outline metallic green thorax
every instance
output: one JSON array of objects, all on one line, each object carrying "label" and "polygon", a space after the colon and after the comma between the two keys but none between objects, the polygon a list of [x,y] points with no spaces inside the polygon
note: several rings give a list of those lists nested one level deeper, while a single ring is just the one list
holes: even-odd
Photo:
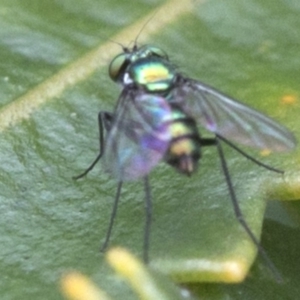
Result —
[{"label": "metallic green thorax", "polygon": [[169,103],[171,110],[172,120],[169,125],[169,129],[171,133],[171,139],[167,153],[165,155],[165,161],[183,173],[189,175],[195,171],[200,157],[200,137],[194,119],[186,114],[180,107],[172,103],[172,91],[176,86],[176,81],[179,76],[175,68],[169,61],[165,52],[158,48],[146,45],[140,48],[135,47],[130,51],[126,49],[111,62],[109,69],[110,77],[115,81],[119,82],[125,87],[131,87],[142,88],[147,93],[156,94],[165,98]]},{"label": "metallic green thorax", "polygon": [[175,78],[175,74],[172,66],[169,64],[156,57],[151,58],[143,58],[138,60],[131,65],[128,71],[128,74],[131,80],[135,83],[142,86],[149,92],[159,93],[168,91],[172,87]]}]

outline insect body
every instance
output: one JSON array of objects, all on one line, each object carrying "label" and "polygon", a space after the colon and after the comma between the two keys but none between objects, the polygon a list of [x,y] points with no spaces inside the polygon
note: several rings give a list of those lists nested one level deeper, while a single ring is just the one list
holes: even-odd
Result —
[{"label": "insect body", "polygon": [[[80,178],[86,175],[102,157],[106,168],[119,182],[114,207],[104,245],[104,249],[108,243],[117,209],[122,183],[129,180],[144,179],[146,196],[146,222],[144,242],[144,260],[148,261],[148,252],[151,217],[151,195],[148,174],[160,161],[164,161],[171,165],[184,174],[189,175],[196,171],[198,162],[201,157],[201,148],[205,146],[216,146],[221,162],[222,168],[237,218],[268,263],[271,268],[275,269],[244,219],[236,198],[221,144],[221,140],[257,164],[275,172],[284,173],[258,161],[245,153],[236,146],[234,142],[259,149],[266,149],[279,152],[289,150],[295,147],[296,141],[290,131],[264,115],[238,102],[218,91],[198,81],[184,76],[171,64],[166,53],[159,48],[146,45],[139,47],[135,46],[131,49],[124,48],[122,53],[115,57],[108,68],[111,79],[121,84],[123,88],[113,113],[105,112],[99,112],[100,153],[90,167],[82,174],[75,178]],[[214,138],[202,138],[197,129],[198,124],[215,134]],[[104,129],[108,132],[104,138]]]}]

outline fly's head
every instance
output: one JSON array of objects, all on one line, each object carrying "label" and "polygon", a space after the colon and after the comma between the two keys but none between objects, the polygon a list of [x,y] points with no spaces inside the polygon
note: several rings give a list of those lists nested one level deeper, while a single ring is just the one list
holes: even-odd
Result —
[{"label": "fly's head", "polygon": [[128,77],[128,71],[131,66],[136,62],[142,59],[153,58],[158,58],[168,60],[168,56],[165,51],[157,47],[149,45],[144,45],[140,47],[134,45],[131,49],[127,48],[123,48],[123,52],[117,55],[111,62],[109,66],[109,76],[113,81],[121,83],[126,84],[126,81],[130,80]]}]

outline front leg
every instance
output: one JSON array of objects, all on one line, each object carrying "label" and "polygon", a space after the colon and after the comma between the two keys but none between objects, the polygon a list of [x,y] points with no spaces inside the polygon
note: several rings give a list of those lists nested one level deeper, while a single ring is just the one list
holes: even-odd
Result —
[{"label": "front leg", "polygon": [[113,114],[109,112],[99,112],[98,116],[99,136],[99,153],[95,159],[92,163],[84,172],[77,176],[72,177],[75,181],[85,176],[91,171],[101,158],[103,154],[104,150],[104,131],[109,132],[111,128],[113,120]]}]

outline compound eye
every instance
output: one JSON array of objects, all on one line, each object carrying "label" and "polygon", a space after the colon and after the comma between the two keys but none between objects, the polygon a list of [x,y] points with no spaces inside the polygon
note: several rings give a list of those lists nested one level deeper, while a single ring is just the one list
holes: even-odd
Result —
[{"label": "compound eye", "polygon": [[114,81],[118,81],[122,72],[123,71],[124,71],[128,63],[128,54],[126,53],[122,53],[118,55],[117,55],[111,62],[109,66],[109,74],[110,78]]},{"label": "compound eye", "polygon": [[149,51],[155,56],[161,57],[167,59],[168,59],[168,56],[166,52],[160,48],[152,46],[149,46]]}]

